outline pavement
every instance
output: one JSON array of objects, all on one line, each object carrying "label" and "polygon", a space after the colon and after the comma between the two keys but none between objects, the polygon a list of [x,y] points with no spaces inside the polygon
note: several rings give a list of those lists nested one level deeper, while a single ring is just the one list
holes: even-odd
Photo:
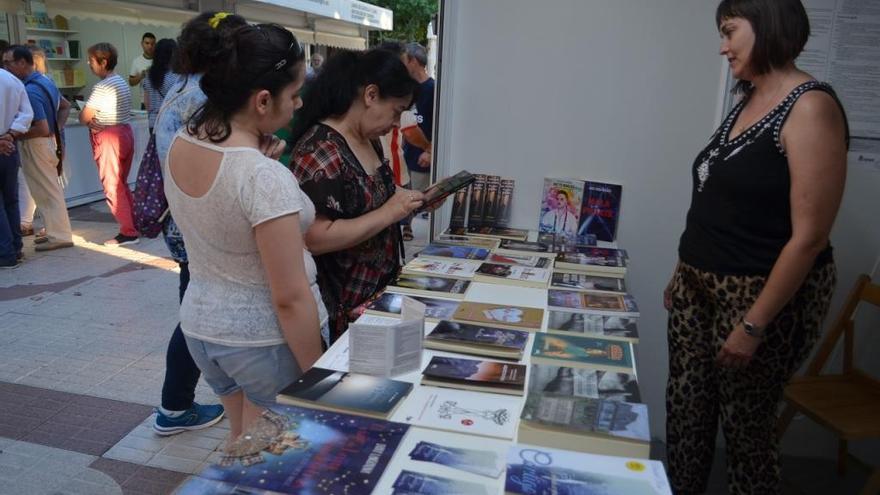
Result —
[{"label": "pavement", "polygon": [[[25,237],[25,262],[17,269],[0,271],[0,495],[85,495],[108,494],[148,495],[173,493],[176,487],[219,457],[218,449],[229,431],[226,420],[211,428],[163,438],[153,433],[152,426],[164,376],[166,344],[178,320],[178,267],[169,256],[162,239],[141,239],[139,244],[113,248],[101,245],[118,231],[103,201],[70,209],[75,247],[38,254],[33,248],[33,237]],[[417,241],[407,245],[408,256],[417,251],[427,237],[427,221],[418,218],[414,223]],[[207,404],[219,402],[203,380],[196,389],[196,401]]]}]

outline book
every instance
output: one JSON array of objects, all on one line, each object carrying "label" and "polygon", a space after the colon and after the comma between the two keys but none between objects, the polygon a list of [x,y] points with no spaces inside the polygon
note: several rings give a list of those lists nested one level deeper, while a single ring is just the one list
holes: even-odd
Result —
[{"label": "book", "polygon": [[557,334],[594,336],[606,339],[626,341],[638,344],[639,339],[637,327],[637,319],[633,318],[614,316],[607,316],[563,311],[549,310],[548,317],[547,332]]},{"label": "book", "polygon": [[550,285],[550,289],[571,290],[595,292],[618,294],[622,294],[626,292],[626,286],[624,279],[613,277],[608,277],[575,273],[554,272],[551,277]]},{"label": "book", "polygon": [[489,491],[485,485],[466,481],[453,479],[406,470],[402,470],[393,484],[393,490],[392,495],[488,495]]},{"label": "book", "polygon": [[482,225],[483,210],[485,203],[485,194],[487,175],[483,174],[475,174],[475,179],[469,188],[469,192],[468,225],[468,232],[472,229],[479,229]]},{"label": "book", "polygon": [[509,285],[540,288],[546,288],[549,282],[551,271],[546,269],[490,263],[483,263],[477,271],[473,281],[480,282],[495,283]]},{"label": "book", "polygon": [[560,495],[615,494],[638,495],[673,495],[662,462],[652,460],[574,452],[520,443],[510,447],[506,461],[505,495]]},{"label": "book", "polygon": [[449,227],[463,230],[466,228],[467,222],[468,194],[470,185],[468,187],[462,188],[456,191],[453,197]]},{"label": "book", "polygon": [[473,260],[482,261],[487,259],[490,253],[488,249],[479,247],[461,245],[433,244],[428,245],[416,255],[420,258],[429,258],[445,260]]},{"label": "book", "polygon": [[348,371],[358,373],[388,377],[416,370],[421,368],[425,319],[425,305],[409,297],[404,297],[401,304],[401,318],[388,321],[386,317],[364,314],[349,326],[349,361]]},{"label": "book", "polygon": [[518,241],[506,239],[502,239],[497,249],[493,250],[497,254],[502,254],[525,255],[545,253],[546,254],[551,253],[551,246],[545,243],[540,242]]},{"label": "book", "polygon": [[487,259],[488,262],[498,264],[517,265],[526,267],[539,268],[549,267],[553,262],[551,258],[545,256],[524,254],[510,254],[494,252]]},{"label": "book", "polygon": [[416,210],[416,213],[430,208],[434,208],[441,204],[446,198],[460,190],[465,190],[475,180],[475,176],[466,171],[460,171],[454,175],[438,181],[427,188],[423,191],[425,198],[424,204]]},{"label": "book", "polygon": [[362,415],[379,419],[388,419],[402,400],[414,388],[411,383],[363,374],[338,371],[312,367],[292,383],[279,392],[276,399],[279,403],[328,411]]},{"label": "book", "polygon": [[584,187],[583,181],[569,179],[551,178],[545,178],[542,199],[540,209],[538,228],[539,232],[577,234],[582,199]]},{"label": "book", "polygon": [[432,463],[494,479],[499,477],[504,469],[503,459],[497,452],[490,450],[479,450],[448,446],[426,441],[419,441],[413,448],[409,454],[410,460]]},{"label": "book", "polygon": [[[425,305],[425,319],[429,321],[434,321],[451,318],[460,303],[460,301],[417,296],[412,296],[413,299]],[[384,316],[395,316],[400,315],[403,302],[404,295],[388,292],[384,292],[381,296],[368,305],[365,312],[369,314],[374,314]]]},{"label": "book", "polygon": [[600,454],[648,458],[650,453],[650,433],[647,406],[642,404],[591,398],[528,394],[521,414],[517,437],[517,441],[555,448]]},{"label": "book", "polygon": [[525,241],[528,236],[528,231],[523,229],[518,229],[506,227],[474,227],[468,226],[468,235],[475,236],[489,237],[501,239],[507,239]]},{"label": "book", "polygon": [[[211,464],[198,474],[199,478],[247,489],[228,493],[266,493],[258,490],[291,494],[344,493],[352,495],[367,495],[372,493],[409,428],[407,424],[305,408],[277,406],[264,412],[248,430],[247,438],[228,446],[228,454],[215,464]],[[195,493],[226,493],[209,490]]]},{"label": "book", "polygon": [[481,226],[492,227],[497,227],[497,209],[500,196],[500,176],[492,175],[487,176],[486,191],[486,199],[481,222]]},{"label": "book", "polygon": [[592,234],[602,241],[614,241],[616,237],[621,201],[622,189],[621,185],[590,181],[585,181],[578,230],[578,234]]},{"label": "book", "polygon": [[526,372],[526,365],[482,360],[434,356],[423,371],[421,381],[422,385],[428,385],[513,395],[523,395]]},{"label": "book", "polygon": [[500,239],[493,238],[454,234],[447,230],[432,242],[438,244],[461,245],[486,248],[492,250],[498,247]]},{"label": "book", "polygon": [[485,324],[498,327],[532,331],[538,331],[542,326],[544,309],[539,308],[525,307],[510,305],[483,303],[464,301],[459,306],[454,313],[452,319],[456,321],[480,325]]},{"label": "book", "polygon": [[216,495],[285,495],[280,492],[251,487],[214,480],[210,480],[196,476],[192,476],[187,480],[174,491],[174,495],[203,495],[207,494]]},{"label": "book", "polygon": [[411,294],[432,297],[436,296],[440,297],[458,299],[463,299],[471,282],[467,280],[455,279],[422,275],[401,274],[387,287],[386,291],[397,293]]},{"label": "book", "polygon": [[[583,273],[622,278],[626,275],[627,263],[625,258],[614,258],[580,252],[565,252],[558,254],[554,264],[556,271],[565,272]],[[591,248],[594,249],[603,249],[601,248]]]},{"label": "book", "polygon": [[535,337],[532,349],[531,362],[535,364],[547,364],[574,367],[606,370],[634,374],[634,363],[631,344],[627,342],[571,335],[555,335],[544,333],[537,333]]},{"label": "book", "polygon": [[512,214],[512,202],[514,197],[515,179],[505,178],[501,180],[499,201],[496,210],[496,216],[495,227],[503,228],[509,225]]},{"label": "book", "polygon": [[415,258],[402,267],[402,273],[406,274],[438,276],[445,277],[463,279],[472,279],[481,263],[478,261],[465,261],[447,260],[427,258]]},{"label": "book", "polygon": [[550,232],[538,234],[537,242],[545,243],[550,245],[553,252],[567,252],[576,250],[576,248],[594,246],[598,243],[596,236],[592,234],[578,235],[574,235],[567,233],[555,233]]},{"label": "book", "polygon": [[636,376],[631,374],[602,370],[576,368],[554,365],[532,364],[530,368],[528,393],[536,395],[545,394],[572,397],[580,397],[638,403],[642,402]]},{"label": "book", "polygon": [[516,419],[519,415],[522,405],[522,398],[513,396],[434,387],[417,387],[400,409],[398,416],[411,425],[435,429],[513,440],[516,429]]},{"label": "book", "polygon": [[431,349],[518,360],[522,358],[525,347],[528,341],[528,332],[517,330],[506,329],[489,326],[468,324],[443,320],[439,322],[431,332],[425,338],[424,347]]},{"label": "book", "polygon": [[628,294],[615,294],[571,291],[567,290],[549,289],[547,295],[547,301],[548,309],[555,309],[573,312],[577,312],[607,316],[617,316],[633,318],[638,318],[640,314],[634,298]]}]

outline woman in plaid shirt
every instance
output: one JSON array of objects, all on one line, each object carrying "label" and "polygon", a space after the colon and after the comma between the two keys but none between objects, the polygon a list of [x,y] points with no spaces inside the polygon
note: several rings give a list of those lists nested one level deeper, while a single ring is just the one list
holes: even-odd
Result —
[{"label": "woman in plaid shirt", "polygon": [[381,49],[365,52],[341,52],[328,61],[308,92],[308,99],[297,115],[291,139],[295,144],[291,161],[291,168],[303,190],[315,204],[316,220],[306,235],[307,246],[314,256],[318,267],[318,281],[330,318],[331,340],[335,340],[346,330],[351,317],[355,317],[358,309],[392,281],[399,271],[402,241],[398,222],[423,204],[423,193],[396,187],[378,139],[398,125],[401,113],[412,106],[418,87],[397,55]]}]

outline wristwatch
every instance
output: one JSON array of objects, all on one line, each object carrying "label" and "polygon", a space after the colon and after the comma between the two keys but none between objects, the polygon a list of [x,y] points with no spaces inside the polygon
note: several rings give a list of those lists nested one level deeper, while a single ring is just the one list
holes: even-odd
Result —
[{"label": "wristwatch", "polygon": [[765,328],[752,323],[743,318],[741,322],[743,326],[745,333],[750,336],[756,338],[763,338],[765,334]]}]

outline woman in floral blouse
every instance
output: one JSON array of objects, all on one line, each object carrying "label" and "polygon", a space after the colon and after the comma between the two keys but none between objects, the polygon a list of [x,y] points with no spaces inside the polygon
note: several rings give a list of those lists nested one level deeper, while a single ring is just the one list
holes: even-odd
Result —
[{"label": "woman in floral blouse", "polygon": [[302,188],[315,204],[317,218],[306,235],[306,242],[318,266],[318,281],[330,318],[331,341],[337,339],[346,329],[355,309],[368,301],[394,279],[400,268],[401,238],[398,222],[423,204],[423,193],[395,187],[391,170],[383,155],[379,138],[398,125],[401,113],[412,106],[418,87],[396,54],[381,49],[365,52],[341,52],[329,60],[309,91],[309,98],[297,116],[291,139],[295,144],[290,165]]}]

